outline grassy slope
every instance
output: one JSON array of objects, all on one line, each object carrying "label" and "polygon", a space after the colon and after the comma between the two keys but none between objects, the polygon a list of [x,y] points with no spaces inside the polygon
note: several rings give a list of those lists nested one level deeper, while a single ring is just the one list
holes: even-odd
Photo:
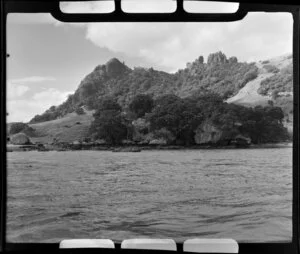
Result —
[{"label": "grassy slope", "polygon": [[[259,105],[264,106],[268,105],[268,101],[273,99],[269,96],[264,96],[260,95],[257,91],[260,86],[261,81],[275,74],[269,73],[263,68],[264,64],[262,60],[256,64],[259,69],[259,74],[257,78],[247,83],[236,95],[232,97],[227,100],[228,103],[232,103],[248,107],[253,107]],[[267,64],[276,66],[280,70],[292,63],[292,59],[290,54],[288,54],[268,60]],[[290,133],[292,133],[293,125],[293,121],[283,123],[287,127]],[[292,116],[290,116],[289,119],[292,120]]]},{"label": "grassy slope", "polygon": [[93,111],[88,111],[83,115],[78,115],[75,113],[71,113],[62,118],[50,121],[34,124],[28,125],[36,130],[36,137],[31,137],[31,142],[52,143],[55,139],[61,142],[68,142],[79,141],[83,139],[87,135],[89,127],[93,119]]},{"label": "grassy slope", "polygon": [[[274,75],[273,73],[268,73],[263,67],[264,65],[262,61],[261,61],[257,63],[256,64],[259,69],[259,74],[257,78],[249,82],[234,96],[228,99],[227,102],[245,106],[255,106],[259,105],[266,106],[268,102],[269,99],[270,101],[272,97],[266,96],[259,95],[257,91],[260,86],[261,81],[265,79]],[[276,66],[279,70],[283,69],[284,68],[292,62],[292,58],[290,58],[290,55],[286,55],[278,57],[268,60],[267,64]]]},{"label": "grassy slope", "polygon": [[268,100],[272,99],[268,96],[263,96],[257,93],[257,91],[260,86],[260,82],[265,79],[273,75],[274,74],[266,73],[260,73],[257,78],[247,83],[238,93],[238,94],[232,97],[227,100],[228,103],[232,103],[248,107],[253,106],[260,105],[265,106],[268,104]]}]

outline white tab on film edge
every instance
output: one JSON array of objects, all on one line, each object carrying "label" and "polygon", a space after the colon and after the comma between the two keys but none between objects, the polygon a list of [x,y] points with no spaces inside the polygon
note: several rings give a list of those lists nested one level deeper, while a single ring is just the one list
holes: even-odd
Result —
[{"label": "white tab on film edge", "polygon": [[70,239],[66,240],[62,240],[59,245],[59,248],[63,249],[70,248],[115,248],[114,242],[112,240],[108,239]]},{"label": "white tab on film edge", "polygon": [[121,249],[142,249],[147,250],[145,249],[152,250],[167,250],[176,251],[177,249],[176,242],[172,239],[126,239],[128,240],[124,240],[121,244]]},{"label": "white tab on film edge", "polygon": [[238,253],[238,244],[235,240],[231,239],[189,239],[184,242],[183,247],[183,251],[187,252],[208,253]]}]

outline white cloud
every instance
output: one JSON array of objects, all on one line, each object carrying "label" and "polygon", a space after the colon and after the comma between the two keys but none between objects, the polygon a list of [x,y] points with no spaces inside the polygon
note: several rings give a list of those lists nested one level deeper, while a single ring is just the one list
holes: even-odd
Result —
[{"label": "white cloud", "polygon": [[32,76],[30,77],[26,77],[18,79],[13,79],[9,81],[12,83],[19,83],[17,84],[32,83],[48,81],[53,81],[57,80],[53,77],[36,76]]},{"label": "white cloud", "polygon": [[9,114],[7,120],[9,122],[22,121],[26,122],[33,118],[37,114],[42,114],[46,110],[53,105],[58,105],[65,101],[71,92],[67,91],[60,91],[53,88],[49,88],[49,89],[36,93],[30,98],[9,100],[7,102],[7,111]]},{"label": "white cloud", "polygon": [[292,15],[285,13],[250,13],[242,21],[217,23],[107,23],[87,23],[82,26],[86,31],[86,38],[98,46],[106,48],[115,53],[120,52],[132,57],[142,57],[152,64],[157,68],[161,68],[167,71],[176,70],[185,66],[186,62],[192,61],[200,55],[207,57],[207,54],[221,50],[228,56],[236,56],[242,61],[246,61],[250,59],[260,60],[281,55],[292,51]]},{"label": "white cloud", "polygon": [[[205,58],[210,53],[222,50],[228,56],[237,56],[239,60],[244,61],[251,59],[256,61],[292,52],[292,16],[287,13],[250,13],[242,21],[228,22],[194,23],[93,23],[70,23],[70,24],[58,22],[50,16],[45,14],[40,14],[40,18],[36,18],[38,14],[10,14],[12,22],[43,23],[59,24],[65,26],[71,26],[78,29],[85,29],[86,33],[86,38],[99,47],[107,48],[114,53],[122,53],[130,57],[135,57],[142,58],[155,68],[167,71],[174,71],[180,68],[184,68],[186,63],[192,61],[202,54]],[[85,11],[93,12],[101,10],[105,11],[99,2],[94,2],[84,3],[69,3],[65,5],[70,12]]]},{"label": "white cloud", "polygon": [[[52,106],[53,105],[56,105],[60,103],[67,98],[67,95],[71,93],[69,92],[62,92],[54,88],[49,88],[49,89],[39,92],[33,95],[33,97],[32,97],[34,101],[41,101],[45,104]],[[50,105],[51,104],[52,102],[52,105]]]},{"label": "white cloud", "polygon": [[31,77],[27,77],[16,79],[11,79],[7,81],[7,99],[10,100],[12,100],[23,96],[31,89],[27,86],[33,83],[38,83],[48,81],[53,81],[57,80],[53,77],[52,77],[32,76]]},{"label": "white cloud", "polygon": [[29,87],[28,86],[20,85],[14,83],[8,82],[7,87],[7,99],[9,100],[17,98],[23,96],[29,89]]}]

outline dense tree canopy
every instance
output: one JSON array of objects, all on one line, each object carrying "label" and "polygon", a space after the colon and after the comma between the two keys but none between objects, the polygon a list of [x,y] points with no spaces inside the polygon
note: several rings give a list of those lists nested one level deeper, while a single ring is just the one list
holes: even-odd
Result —
[{"label": "dense tree canopy", "polygon": [[98,107],[94,115],[94,120],[91,125],[90,132],[94,139],[104,139],[107,143],[115,145],[116,144],[120,144],[127,136],[127,132],[128,128],[125,124],[125,120],[121,113],[121,109],[120,105],[116,101],[116,100],[110,97],[105,97],[98,103]]},{"label": "dense tree canopy", "polygon": [[115,98],[111,96],[105,96],[98,99],[97,106],[96,110],[99,111],[110,110],[121,111],[122,108],[121,107],[117,102],[116,98]]},{"label": "dense tree canopy", "polygon": [[[143,68],[139,67],[131,69],[116,59],[112,59],[105,64],[98,66],[82,80],[74,94],[70,95],[66,101],[59,106],[51,109],[51,113],[46,111],[43,115],[38,115],[31,120],[32,123],[47,121],[56,119],[74,111],[83,104],[91,110],[98,108],[97,102],[104,96],[111,96],[115,98],[122,107],[128,107],[134,97],[140,94],[150,94],[154,98],[166,94],[173,94],[182,98],[193,95],[199,91],[213,91],[220,95],[223,99],[231,96],[235,94],[249,81],[256,78],[258,71],[254,63],[239,63],[236,57],[227,58],[222,52],[217,52],[209,57],[209,63],[205,63],[202,56],[198,57],[194,62],[188,64],[186,68],[173,74],[148,68]],[[132,111],[138,111],[138,117],[142,117],[144,113],[148,111],[151,105],[151,100],[149,96],[146,101],[139,110],[136,106],[132,105]],[[136,105],[141,105],[139,101]]]},{"label": "dense tree canopy", "polygon": [[118,111],[114,110],[104,110],[95,115],[95,119],[92,124],[90,130],[91,134],[92,134],[94,139],[103,139],[109,144],[113,144],[113,145],[121,143],[123,139],[125,139],[127,135],[127,128],[123,121],[121,114]]},{"label": "dense tree canopy", "polygon": [[17,123],[12,123],[9,130],[9,135],[11,135],[19,133],[29,126],[27,124],[20,122],[15,122]]},{"label": "dense tree canopy", "polygon": [[136,110],[134,114],[140,116],[136,121],[131,115],[131,111],[126,113],[116,101],[114,98],[105,98],[97,105],[99,106],[94,115],[95,119],[91,127],[91,132],[95,138],[101,138],[112,144],[120,144],[122,140],[134,137],[133,140],[142,140],[156,139],[164,139],[168,143],[176,143],[188,145],[194,144],[196,132],[204,123],[210,123],[217,129],[223,133],[227,143],[236,136],[240,134],[250,138],[253,143],[275,142],[288,139],[287,130],[283,127],[282,122],[284,116],[281,108],[272,106],[264,107],[258,106],[254,108],[248,108],[232,104],[225,103],[219,95],[209,92],[210,93],[184,98],[184,99],[172,94],[169,94],[158,97],[153,104],[150,103],[146,105],[154,105],[152,109],[148,108],[140,113],[138,105],[144,105],[142,98],[146,98],[151,103],[149,96],[138,96],[133,99],[131,110]]},{"label": "dense tree canopy", "polygon": [[142,117],[146,114],[145,113],[151,112],[151,111],[153,107],[153,100],[151,96],[150,95],[142,94],[138,94],[140,95],[136,95],[130,103],[129,105],[129,109],[133,112],[135,113],[138,118]]}]

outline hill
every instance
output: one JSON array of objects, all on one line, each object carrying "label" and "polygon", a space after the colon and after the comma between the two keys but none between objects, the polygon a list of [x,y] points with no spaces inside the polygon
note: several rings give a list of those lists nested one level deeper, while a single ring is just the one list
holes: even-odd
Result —
[{"label": "hill", "polygon": [[30,136],[33,142],[49,143],[62,142],[71,142],[85,139],[88,135],[91,124],[94,119],[93,114],[105,97],[114,98],[124,111],[128,111],[130,102],[139,94],[148,95],[155,100],[163,95],[173,95],[181,99],[198,98],[212,92],[217,95],[225,102],[245,107],[266,106],[278,106],[283,109],[285,126],[292,130],[293,101],[292,90],[292,57],[288,55],[255,63],[240,63],[236,57],[227,58],[221,51],[208,55],[206,63],[201,55],[193,62],[187,64],[185,68],[172,74],[156,70],[139,67],[132,69],[114,57],[105,64],[99,65],[81,81],[77,89],[65,102],[58,106],[52,106],[44,113],[33,118],[26,129],[26,134]]},{"label": "hill", "polygon": [[90,110],[95,109],[99,101],[106,96],[111,96],[117,98],[118,103],[125,108],[136,94],[149,94],[155,98],[163,94],[174,94],[182,98],[197,94],[201,94],[211,90],[217,93],[225,99],[237,93],[249,81],[257,77],[258,73],[258,69],[254,63],[240,63],[236,57],[227,58],[222,52],[218,52],[209,55],[205,64],[202,55],[192,63],[188,63],[186,68],[175,73],[171,74],[150,68],[148,69],[139,67],[131,69],[117,59],[113,58],[105,64],[98,66],[82,80],[74,94],[70,96],[65,102],[57,107],[53,106],[42,115],[38,115],[31,119],[30,123],[37,123],[56,119],[74,111],[78,108],[84,105]]},{"label": "hill", "polygon": [[75,113],[70,113],[61,118],[49,121],[33,124],[28,125],[35,130],[35,135],[30,139],[34,143],[48,143],[63,142],[70,143],[74,141],[80,140],[84,140],[84,139],[88,134],[89,128],[93,119],[93,111],[88,111],[84,113],[86,114],[79,115]]},{"label": "hill", "polygon": [[228,103],[233,103],[241,105],[249,106],[258,105],[267,105],[269,100],[275,99],[280,96],[292,96],[293,88],[292,75],[293,71],[292,66],[292,55],[287,55],[276,58],[268,60],[258,62],[256,65],[259,71],[257,77],[251,81],[246,84],[236,95],[232,97],[227,100]]},{"label": "hill", "polygon": [[286,55],[256,63],[256,65],[259,71],[257,77],[248,83],[234,96],[226,100],[226,102],[248,107],[273,105],[282,108],[284,115],[285,125],[292,133],[293,119],[293,73],[292,54]]}]

